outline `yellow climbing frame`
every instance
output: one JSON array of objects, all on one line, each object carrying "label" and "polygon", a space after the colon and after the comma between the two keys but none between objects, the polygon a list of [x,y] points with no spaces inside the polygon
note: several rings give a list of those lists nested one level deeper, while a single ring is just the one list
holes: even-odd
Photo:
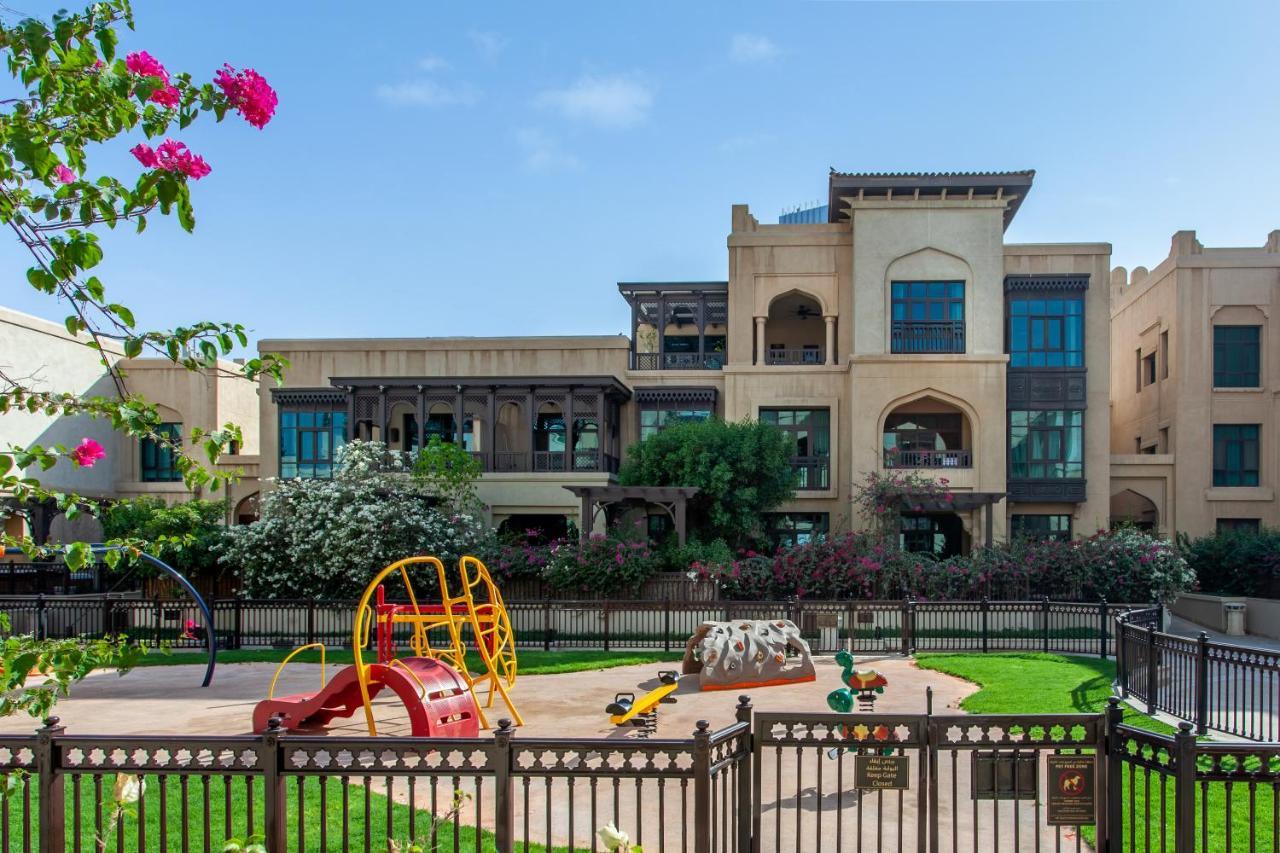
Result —
[{"label": "yellow climbing frame", "polygon": [[[362,651],[368,644],[371,625],[377,620],[379,631],[392,631],[395,624],[408,624],[413,626],[409,644],[416,656],[433,658],[449,664],[463,677],[476,703],[481,725],[490,727],[475,691],[476,682],[487,681],[489,689],[485,708],[492,707],[495,692],[502,697],[517,724],[524,724],[506,689],[514,685],[516,674],[515,638],[507,611],[487,569],[480,560],[466,555],[460,562],[461,589],[458,595],[453,595],[445,565],[437,558],[430,555],[400,560],[382,569],[367,586],[358,606],[352,632],[353,656],[369,735],[377,735],[371,704],[369,668],[364,662]],[[392,574],[400,575],[408,600],[408,611],[378,615],[371,603],[379,586]],[[427,565],[436,571],[441,597],[441,605],[420,605],[409,577],[410,568]],[[486,673],[475,678],[466,667],[466,649],[462,632],[463,625],[470,627]],[[431,644],[431,630],[446,628],[446,644],[437,646]],[[478,589],[484,597],[477,603],[474,594]]]}]

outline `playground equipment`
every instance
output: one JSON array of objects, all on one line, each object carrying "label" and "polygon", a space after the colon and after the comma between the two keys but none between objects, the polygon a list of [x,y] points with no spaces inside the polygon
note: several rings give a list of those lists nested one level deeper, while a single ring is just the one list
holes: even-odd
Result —
[{"label": "playground equipment", "polygon": [[659,672],[658,685],[639,697],[630,692],[619,692],[605,710],[614,726],[632,725],[639,728],[641,738],[656,733],[658,705],[677,702],[676,692],[707,691],[773,686],[814,681],[816,675],[809,648],[796,625],[788,620],[746,620],[731,622],[704,621],[687,643],[680,676],[674,671]]},{"label": "playground equipment", "polygon": [[[147,553],[126,548],[122,546],[94,543],[89,546],[91,552],[96,558],[108,552],[116,552],[133,558],[171,577],[192,599],[204,620],[204,626],[196,626],[192,620],[188,620],[183,637],[187,639],[204,639],[207,651],[207,663],[201,686],[206,688],[211,683],[216,663],[216,636],[212,614],[208,605],[188,579],[171,566],[159,559]],[[6,547],[3,552],[5,556],[25,556],[26,552],[20,548]],[[120,574],[120,580],[127,578],[129,573]],[[105,624],[102,629],[107,630]]]},{"label": "playground equipment", "polygon": [[[465,555],[458,565],[459,584],[453,586],[444,565],[437,557],[421,556],[398,561],[382,569],[367,586],[357,608],[352,631],[353,664],[325,682],[322,645],[321,682],[319,691],[274,698],[274,685],[285,665],[297,654],[320,643],[297,648],[279,665],[268,696],[255,710],[255,730],[277,715],[286,729],[309,723],[323,724],[339,716],[348,717],[362,706],[370,735],[378,734],[371,701],[384,689],[390,688],[407,707],[414,736],[472,737],[489,725],[476,695],[476,684],[489,688],[485,708],[492,707],[496,695],[502,697],[517,725],[524,722],[506,690],[515,684],[517,669],[514,632],[500,593],[482,561]],[[424,566],[435,571],[441,593],[440,604],[420,604],[410,579],[410,568]],[[469,631],[483,665],[483,675],[473,676],[467,668],[464,631]],[[408,602],[388,603],[383,583],[392,575],[399,575]],[[397,634],[407,630],[410,656],[398,656]],[[363,656],[375,629],[376,662],[366,663]]]},{"label": "playground equipment", "polygon": [[878,696],[882,694],[888,683],[884,676],[874,670],[859,671],[855,669],[853,656],[847,651],[842,650],[836,654],[836,663],[842,667],[841,679],[847,686],[828,693],[827,702],[831,710],[841,713],[852,712],[856,701],[860,711],[869,712],[874,710],[874,704]]},{"label": "playground equipment", "polygon": [[[840,677],[846,686],[827,694],[827,704],[831,710],[840,713],[852,712],[856,703],[860,712],[873,712],[876,698],[883,693],[889,682],[883,675],[874,670],[856,670],[853,655],[843,650],[836,654],[836,662],[842,669]],[[895,750],[891,747],[869,748],[868,742],[895,742],[899,739],[890,727],[882,724],[871,727],[861,724],[841,726],[843,737],[851,744],[843,749],[857,753],[872,752],[889,756]],[[827,752],[829,758],[836,758],[843,748],[833,748]]]},{"label": "playground equipment", "polygon": [[641,696],[638,700],[633,692],[621,692],[615,695],[615,700],[606,707],[606,711],[610,716],[610,722],[616,726],[631,725],[640,729],[642,737],[647,737],[657,731],[657,713],[659,704],[677,702],[676,698],[672,695],[679,685],[679,675],[673,670],[659,672],[660,686]]},{"label": "playground equipment", "polygon": [[699,674],[701,690],[719,690],[752,688],[813,681],[816,675],[809,647],[797,626],[789,620],[747,620],[732,622],[704,621],[687,643],[682,668],[684,674]]}]

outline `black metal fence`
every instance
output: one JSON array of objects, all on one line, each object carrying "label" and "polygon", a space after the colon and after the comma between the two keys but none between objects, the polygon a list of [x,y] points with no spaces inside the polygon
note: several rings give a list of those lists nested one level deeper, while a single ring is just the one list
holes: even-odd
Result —
[{"label": "black metal fence", "polygon": [[1253,740],[1280,740],[1280,652],[1210,641],[1204,631],[1195,639],[1161,632],[1158,607],[1122,615],[1116,624],[1120,640],[1117,658],[1117,684],[1123,694],[1145,702],[1149,713],[1161,711],[1193,723],[1200,734],[1213,730]]},{"label": "black metal fence", "polygon": [[[19,771],[0,800],[0,849],[7,851],[222,850],[226,839],[261,835],[270,851],[403,850],[415,842],[432,851],[600,850],[597,829],[611,821],[647,850],[734,853],[866,850],[926,853],[1047,850],[1160,851],[1280,850],[1280,743],[1200,743],[1188,723],[1172,736],[1124,726],[1119,700],[1101,714],[1018,715],[755,713],[744,696],[732,724],[715,730],[702,721],[688,737],[643,740],[524,738],[508,725],[475,739],[356,738],[291,735],[274,729],[256,737],[85,737],[69,735],[52,719],[33,736],[0,736],[0,770]],[[1076,787],[1064,786],[1063,761],[1075,769]],[[1078,793],[1065,811],[1061,793]]]},{"label": "black metal fence", "polygon": [[[782,619],[794,620],[815,652],[827,653],[850,647],[857,653],[907,654],[919,651],[1037,651],[1108,656],[1114,654],[1115,619],[1133,605],[1039,601],[691,601],[663,600],[578,601],[545,599],[507,602],[518,643],[523,648],[679,651],[703,620]],[[189,600],[105,597],[0,597],[0,611],[9,614],[15,630],[47,637],[124,633],[136,639],[171,642],[175,648],[201,648],[204,641],[183,636],[188,622],[201,623],[199,611]],[[218,599],[210,602],[220,648],[290,648],[307,643],[349,646],[355,601]]]}]

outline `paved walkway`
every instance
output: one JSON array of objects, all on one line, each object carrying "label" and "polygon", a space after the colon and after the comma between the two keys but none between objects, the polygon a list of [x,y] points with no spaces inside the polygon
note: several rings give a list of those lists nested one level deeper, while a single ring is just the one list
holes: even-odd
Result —
[{"label": "paved walkway", "polygon": [[1176,615],[1170,614],[1167,632],[1173,634],[1194,638],[1198,638],[1201,631],[1205,632],[1211,641],[1220,643],[1246,646],[1280,652],[1280,640],[1256,635],[1232,636],[1195,623]]}]

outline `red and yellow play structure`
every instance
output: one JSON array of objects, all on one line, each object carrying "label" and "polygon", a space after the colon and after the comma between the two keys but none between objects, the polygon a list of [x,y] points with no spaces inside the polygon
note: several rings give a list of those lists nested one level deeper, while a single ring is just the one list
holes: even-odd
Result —
[{"label": "red and yellow play structure", "polygon": [[[280,717],[283,728],[325,724],[338,717],[350,717],[362,706],[370,736],[378,733],[371,702],[386,688],[395,693],[408,712],[412,735],[428,737],[473,737],[488,724],[483,708],[492,708],[497,697],[502,699],[516,724],[524,723],[508,692],[518,677],[515,637],[501,594],[484,564],[473,556],[461,557],[453,584],[443,562],[432,555],[402,559],[382,569],[367,586],[357,608],[352,633],[354,664],[325,681],[323,644],[312,644],[295,649],[278,667],[267,696],[254,710],[254,729],[261,732],[272,717]],[[321,647],[321,679],[318,691],[275,698],[273,690],[282,670],[298,653],[316,646]],[[440,603],[420,603],[410,577],[412,570],[434,569],[440,592]],[[474,676],[466,666],[467,638],[473,642],[484,672]],[[389,602],[384,583],[394,575],[402,582],[405,600]],[[377,660],[366,663],[363,656],[370,645],[371,631]],[[477,685],[487,691],[482,709],[476,690]],[[406,642],[410,655],[401,657],[399,643]]]}]

